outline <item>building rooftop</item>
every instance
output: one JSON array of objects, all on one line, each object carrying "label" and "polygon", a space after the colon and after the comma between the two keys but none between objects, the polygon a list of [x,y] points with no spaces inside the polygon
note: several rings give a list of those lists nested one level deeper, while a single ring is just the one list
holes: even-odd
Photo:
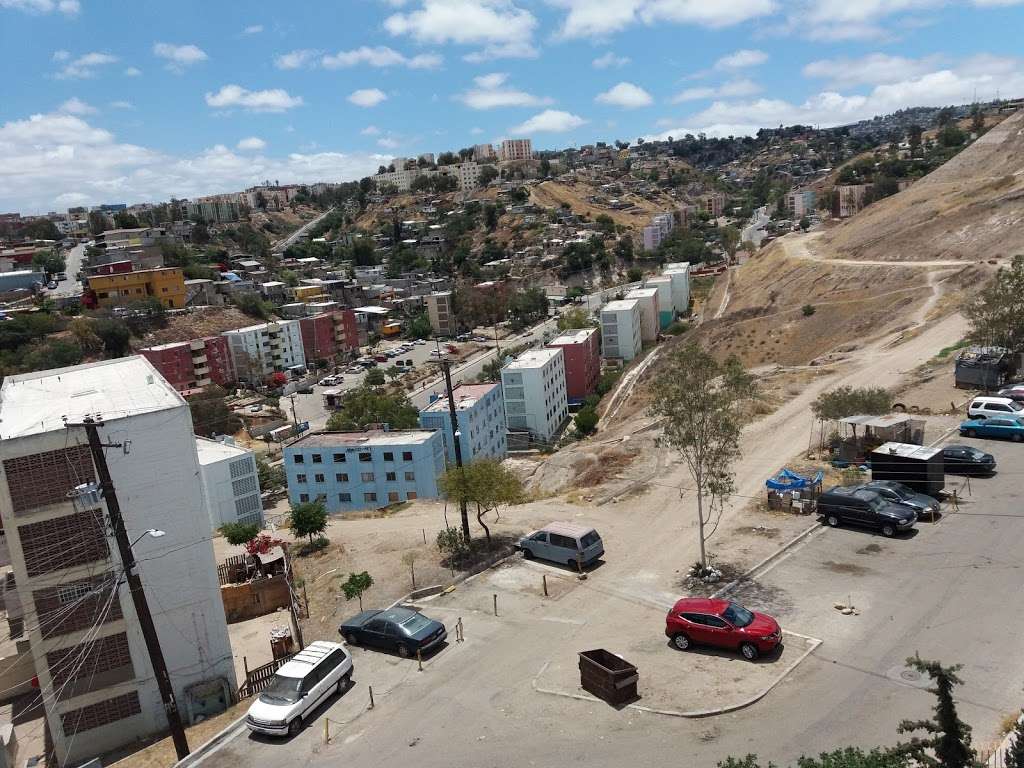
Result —
[{"label": "building rooftop", "polygon": [[432,430],[389,430],[375,429],[366,431],[346,432],[317,432],[311,433],[291,443],[287,448],[332,447],[354,447],[365,446],[423,444],[436,433]]},{"label": "building rooftop", "polygon": [[107,420],[182,407],[186,402],[143,356],[122,358],[32,373],[7,376],[0,388],[0,440],[65,430],[64,417],[70,422],[79,422],[87,415],[100,415]]},{"label": "building rooftop", "polygon": [[592,327],[590,328],[573,330],[562,334],[548,342],[547,346],[551,347],[586,343],[590,337],[597,333],[597,328]]},{"label": "building rooftop", "polygon": [[669,263],[665,264],[662,270],[663,274],[669,273],[670,271],[677,270],[690,270],[690,262],[676,262],[674,263]]},{"label": "building rooftop", "polygon": [[386,308],[378,306],[365,306],[354,308],[353,312],[360,313],[382,315],[388,314],[390,310]]},{"label": "building rooftop", "polygon": [[602,308],[602,312],[611,312],[630,311],[639,304],[636,299],[622,299],[609,302]]},{"label": "building rooftop", "polygon": [[560,349],[556,348],[531,349],[523,353],[509,364],[505,366],[504,370],[515,370],[539,368],[551,361],[553,358],[563,353]]},{"label": "building rooftop", "polygon": [[627,293],[627,298],[638,298],[656,296],[657,294],[657,288],[636,288]]},{"label": "building rooftop", "polygon": [[[497,383],[485,383],[483,384],[460,384],[453,389],[453,395],[457,410],[466,410],[471,408],[481,399],[495,388],[501,385]],[[448,397],[443,396],[421,409],[420,413],[445,413],[449,412]]]},{"label": "building rooftop", "polygon": [[247,455],[252,452],[237,446],[202,437],[196,435],[196,443],[199,465],[207,465],[228,459],[232,459]]}]

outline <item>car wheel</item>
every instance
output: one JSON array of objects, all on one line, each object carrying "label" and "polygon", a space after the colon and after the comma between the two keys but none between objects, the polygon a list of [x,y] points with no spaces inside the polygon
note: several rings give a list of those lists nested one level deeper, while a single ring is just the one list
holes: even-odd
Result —
[{"label": "car wheel", "polygon": [[740,647],[740,651],[744,658],[750,661],[757,659],[759,655],[759,651],[755,645],[746,641]]},{"label": "car wheel", "polygon": [[574,571],[578,571],[578,564],[575,559],[571,559],[567,561],[567,566]]},{"label": "car wheel", "polygon": [[830,515],[826,517],[826,521],[829,526],[834,528],[839,527],[840,523],[839,519],[834,515]]},{"label": "car wheel", "polygon": [[1022,438],[1021,434],[1015,433],[1014,433],[1011,438],[1013,442],[1020,442]]},{"label": "car wheel", "polygon": [[966,436],[970,437],[971,438],[975,438],[977,435],[976,430],[972,429],[968,429],[966,432]]},{"label": "car wheel", "polygon": [[298,734],[302,727],[302,720],[301,716],[297,716],[289,723],[288,730],[288,734],[293,737]]},{"label": "car wheel", "polygon": [[895,535],[896,529],[894,525],[890,524],[884,524],[881,529],[884,536],[891,537]]},{"label": "car wheel", "polygon": [[357,645],[357,638],[354,632],[350,632],[345,635],[345,640],[347,644],[353,646]]},{"label": "car wheel", "polygon": [[691,647],[691,643],[688,637],[682,633],[678,633],[672,637],[672,643],[675,648],[681,651],[686,651]]},{"label": "car wheel", "polygon": [[534,556],[533,551],[526,547],[523,547],[522,550],[523,557],[528,560],[533,559]]},{"label": "car wheel", "polygon": [[408,658],[410,655],[410,651],[408,647],[404,644],[399,644],[397,647],[397,651],[398,655],[402,658]]}]

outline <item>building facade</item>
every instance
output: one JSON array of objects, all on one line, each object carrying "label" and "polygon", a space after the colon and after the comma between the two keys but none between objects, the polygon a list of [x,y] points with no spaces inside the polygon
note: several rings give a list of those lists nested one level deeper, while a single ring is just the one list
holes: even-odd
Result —
[{"label": "building facade", "polygon": [[215,531],[225,524],[235,523],[264,525],[263,509],[256,461],[253,452],[236,446],[231,442],[213,440],[196,436],[196,446],[202,487],[207,503],[211,530]]},{"label": "building facade", "polygon": [[659,317],[658,288],[636,288],[627,293],[625,298],[637,300],[640,309],[641,323],[641,338],[643,342],[655,342],[659,331]]},{"label": "building facade", "polygon": [[678,314],[685,314],[689,312],[690,292],[690,264],[686,262],[678,262],[674,263],[667,263],[662,270],[662,276],[668,276],[671,281],[672,303],[674,312]]},{"label": "building facade", "polygon": [[178,309],[186,307],[186,293],[183,271],[178,267],[141,270],[105,275],[89,276],[88,281],[90,295],[94,297],[95,305],[101,307],[123,306],[129,303],[154,298],[159,300],[163,306],[169,309]]},{"label": "building facade", "polygon": [[570,404],[578,404],[595,391],[600,377],[601,358],[600,353],[600,335],[597,327],[570,331],[555,338],[548,343],[547,347],[563,349],[567,398]]},{"label": "building facade", "polygon": [[445,470],[444,442],[441,432],[422,430],[370,430],[361,432],[320,432],[307,435],[284,448],[284,465],[287,477],[289,499],[293,505],[321,499],[330,513],[382,507],[399,502],[438,497],[437,479]]},{"label": "building facade", "polygon": [[711,218],[720,218],[724,213],[724,208],[726,201],[726,197],[723,193],[713,192],[702,195],[698,201],[698,205],[701,211],[708,214]]},{"label": "building facade", "polygon": [[457,325],[453,301],[453,293],[449,290],[427,294],[424,298],[431,327],[437,336],[455,336],[457,332]]},{"label": "building facade", "polygon": [[662,275],[657,277],[648,278],[644,284],[645,288],[652,288],[657,290],[658,310],[658,320],[659,328],[663,330],[671,324],[675,316],[675,309],[672,294],[672,284],[671,277]]},{"label": "building facade", "polygon": [[220,335],[183,342],[164,344],[139,350],[140,354],[146,358],[176,390],[181,392],[198,389],[213,384],[228,388],[237,378],[227,340]]},{"label": "building facade", "polygon": [[529,432],[532,440],[539,443],[551,443],[568,416],[568,402],[566,384],[564,353],[560,347],[526,351],[502,369],[502,390],[505,403],[506,423],[510,431],[521,430]]},{"label": "building facade", "polygon": [[433,178],[439,176],[451,176],[455,178],[460,190],[469,190],[479,186],[479,167],[474,161],[467,162],[430,168],[411,167],[407,169],[396,166],[396,170],[377,174],[371,177],[378,189],[385,185],[394,185],[399,192],[409,192],[414,180],[420,177]]},{"label": "building facade", "polygon": [[[209,515],[200,483],[195,441],[188,405],[144,357],[136,356],[5,378],[0,393],[0,511],[21,605],[35,617],[25,625],[50,734],[59,764],[76,765],[114,749],[167,731],[165,711],[110,527],[109,514],[84,428],[75,425],[88,415],[102,415],[101,440],[122,446],[105,454],[159,639],[180,712],[186,723],[221,711],[231,703],[237,682],[211,543],[201,532],[208,530]],[[150,528],[163,532],[159,539],[145,534]]]},{"label": "building facade", "polygon": [[238,378],[249,383],[261,383],[274,372],[281,372],[293,367],[306,365],[299,320],[282,320],[223,332],[222,336],[227,339],[235,371]]},{"label": "building facade", "polygon": [[314,365],[319,361],[335,362],[348,356],[359,347],[358,328],[355,313],[352,309],[344,309],[300,318],[299,323],[305,359],[309,365]]},{"label": "building facade", "polygon": [[[507,453],[507,433],[501,383],[485,383],[481,384],[460,384],[453,389],[462,458],[466,462],[481,458],[503,459]],[[442,434],[447,461],[452,464],[456,461],[451,424],[449,400],[446,395],[434,401],[419,412],[419,424],[425,429],[438,431]]]},{"label": "building facade", "polygon": [[531,139],[506,139],[501,142],[500,155],[500,160],[507,162],[514,161],[527,161],[532,159],[532,143]]},{"label": "building facade", "polygon": [[858,185],[843,185],[834,187],[833,215],[839,218],[845,218],[855,215],[864,207],[864,201],[869,185],[865,184]]},{"label": "building facade", "polygon": [[626,362],[633,360],[640,354],[642,347],[640,304],[637,300],[624,299],[607,303],[601,310],[601,334],[603,349],[603,357],[611,359],[620,359]]},{"label": "building facade", "polygon": [[479,163],[492,162],[496,161],[498,157],[492,144],[487,143],[474,145],[473,150],[473,160]]},{"label": "building facade", "polygon": [[797,220],[814,212],[816,203],[816,194],[814,190],[790,191],[786,196],[786,205],[792,217]]}]

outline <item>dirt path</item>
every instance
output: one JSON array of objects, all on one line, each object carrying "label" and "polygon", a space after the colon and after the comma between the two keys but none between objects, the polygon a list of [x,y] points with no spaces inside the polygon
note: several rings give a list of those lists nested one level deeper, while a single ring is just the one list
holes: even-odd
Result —
[{"label": "dirt path", "polygon": [[601,421],[612,421],[622,406],[628,399],[641,375],[658,357],[661,349],[657,348],[638,365],[624,375],[609,399],[607,408],[605,409],[606,417]]},{"label": "dirt path", "polygon": [[731,298],[732,268],[726,270],[726,278],[723,296],[719,306],[713,318],[714,319],[721,318],[725,313]]},{"label": "dirt path", "polygon": [[892,261],[828,258],[813,250],[812,245],[825,234],[822,230],[805,234],[792,233],[776,240],[783,249],[787,257],[798,259],[843,266],[863,266],[925,268],[929,269],[967,266],[974,262],[963,260]]}]

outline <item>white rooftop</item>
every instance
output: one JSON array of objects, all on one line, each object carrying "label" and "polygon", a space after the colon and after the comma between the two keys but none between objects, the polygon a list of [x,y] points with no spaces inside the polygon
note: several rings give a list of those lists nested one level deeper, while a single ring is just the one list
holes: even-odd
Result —
[{"label": "white rooftop", "polygon": [[529,350],[523,353],[509,364],[505,366],[505,370],[515,370],[539,368],[550,362],[554,358],[563,354],[561,348],[544,348]]},{"label": "white rooftop", "polygon": [[638,301],[635,299],[623,299],[609,302],[602,307],[602,312],[614,312],[631,311],[638,305]]},{"label": "white rooftop", "polygon": [[676,262],[674,263],[668,263],[664,265],[662,272],[665,274],[674,271],[690,270],[690,262]]},{"label": "white rooftop", "polygon": [[627,293],[627,298],[633,298],[635,299],[652,297],[657,295],[657,288],[636,288]]},{"label": "white rooftop", "polygon": [[216,440],[196,436],[196,444],[199,464],[204,466],[224,460],[235,459],[249,454],[252,452],[234,445],[229,445]]},{"label": "white rooftop", "polygon": [[100,415],[107,421],[135,415],[177,408],[186,405],[184,399],[143,356],[134,356],[39,372],[7,376],[0,390],[0,440],[65,430],[63,417],[72,422],[79,422],[87,415]]},{"label": "white rooftop", "polygon": [[[466,410],[470,409],[485,396],[496,387],[500,386],[497,382],[480,384],[461,384],[452,389],[456,405],[456,410]],[[448,398],[444,395],[420,410],[421,413],[447,413],[449,409]]]},{"label": "white rooftop", "polygon": [[585,343],[591,336],[597,332],[597,328],[592,327],[590,328],[573,330],[562,334],[548,342],[547,346],[559,346]]},{"label": "white rooftop", "polygon": [[353,432],[312,432],[292,443],[286,448],[341,447],[350,447],[354,448],[365,445],[373,446],[390,445],[411,445],[424,443],[436,434],[434,430],[419,430],[415,429],[386,431],[377,429]]}]

